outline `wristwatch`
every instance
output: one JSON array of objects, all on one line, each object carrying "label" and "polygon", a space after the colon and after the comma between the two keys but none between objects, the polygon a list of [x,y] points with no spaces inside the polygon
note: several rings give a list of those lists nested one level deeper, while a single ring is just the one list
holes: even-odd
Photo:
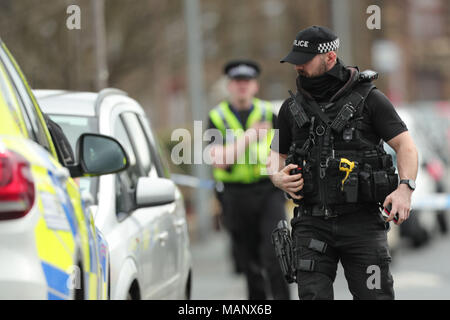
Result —
[{"label": "wristwatch", "polygon": [[404,180],[400,180],[399,184],[407,184],[409,188],[413,191],[415,190],[416,186],[415,182],[414,180],[406,179],[402,179]]}]

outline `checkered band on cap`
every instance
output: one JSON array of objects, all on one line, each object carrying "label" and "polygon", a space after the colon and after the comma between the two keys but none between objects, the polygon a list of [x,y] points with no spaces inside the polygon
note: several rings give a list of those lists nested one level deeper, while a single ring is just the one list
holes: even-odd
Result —
[{"label": "checkered band on cap", "polygon": [[324,53],[336,50],[339,48],[339,38],[338,38],[335,40],[330,42],[324,43],[319,44],[317,49],[319,53]]}]

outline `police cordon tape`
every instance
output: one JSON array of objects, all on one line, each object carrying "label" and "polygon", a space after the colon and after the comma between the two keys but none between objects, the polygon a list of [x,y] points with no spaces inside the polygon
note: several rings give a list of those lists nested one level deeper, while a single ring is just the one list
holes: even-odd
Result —
[{"label": "police cordon tape", "polygon": [[215,189],[216,182],[214,180],[208,179],[200,179],[196,177],[187,175],[179,174],[171,174],[171,180],[178,185],[183,186],[185,186],[195,188],[208,189],[212,190]]},{"label": "police cordon tape", "polygon": [[[440,193],[432,193],[434,194],[420,195],[413,195],[411,206],[413,210],[445,210],[450,209],[450,194]],[[171,178],[177,185],[203,189],[213,190],[217,188],[215,181],[210,179],[200,179],[196,177],[187,175],[177,174],[172,174]]]},{"label": "police cordon tape", "polygon": [[413,193],[413,196],[411,206],[413,210],[443,210],[450,209],[450,194],[440,193],[432,193],[434,194],[419,195],[415,196]]}]

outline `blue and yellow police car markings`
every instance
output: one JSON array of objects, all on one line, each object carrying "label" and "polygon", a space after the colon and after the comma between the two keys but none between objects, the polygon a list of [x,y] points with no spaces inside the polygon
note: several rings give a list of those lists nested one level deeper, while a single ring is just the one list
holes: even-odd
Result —
[{"label": "blue and yellow police car markings", "polygon": [[103,290],[102,295],[103,300],[108,298],[108,291],[107,293],[108,286],[107,286],[109,278],[107,277],[109,269],[109,266],[107,265],[108,261],[107,256],[108,258],[108,247],[105,239],[99,234],[97,229],[97,240],[99,248],[99,256],[100,254],[99,261],[103,272],[101,281],[102,280],[100,284]]},{"label": "blue and yellow police car markings", "polygon": [[98,271],[97,266],[97,258],[95,254],[96,250],[95,241],[92,241],[93,237],[92,231],[90,231],[89,223],[89,219],[87,219],[86,212],[82,209],[80,195],[78,191],[78,187],[73,180],[69,179],[66,185],[66,189],[69,195],[72,206],[74,210],[75,220],[77,223],[82,249],[85,275],[84,279],[86,279],[86,285],[89,299],[96,299],[97,295],[96,293],[97,289],[96,283],[97,279],[96,275]]},{"label": "blue and yellow police car markings", "polygon": [[[61,185],[56,183],[51,171],[56,169],[57,164],[51,161],[46,153],[43,151],[39,158],[46,162],[41,165],[32,165],[32,171],[36,182],[38,207],[41,214],[41,218],[35,228],[37,249],[48,285],[48,299],[69,299],[69,289],[67,285],[67,280],[70,276],[69,270],[76,262],[74,261],[75,251],[75,242],[73,236],[77,230],[72,230],[68,221],[70,214],[67,209],[62,207],[57,198],[61,198]],[[40,152],[40,147],[34,150]]]},{"label": "blue and yellow police car markings", "polygon": [[74,263],[73,257],[67,250],[67,249],[54,231],[47,228],[43,218],[39,220],[39,222],[35,229],[36,239],[36,244],[39,258],[40,258],[47,284],[49,292],[55,294],[55,291],[59,293],[64,297],[68,297],[69,289],[67,286],[67,280],[70,275],[67,271]]},{"label": "blue and yellow police car markings", "polygon": [[[46,263],[47,271],[46,276],[51,276],[54,274],[49,272],[51,271],[58,275],[56,279],[66,281],[60,286],[66,286],[66,282],[70,274],[66,270],[70,269],[77,261],[73,261],[75,244],[71,235],[80,237],[81,245],[85,245],[84,254],[84,259],[85,285],[89,299],[97,299],[97,273],[96,264],[97,258],[95,255],[95,239],[89,229],[89,225],[83,211],[77,215],[83,219],[78,219],[73,204],[77,202],[69,197],[65,191],[74,187],[69,183],[65,186],[59,182],[49,169],[43,176],[46,180],[47,192],[51,192],[50,187],[53,194],[59,194],[63,209],[70,226],[69,232],[63,232],[63,230],[48,230],[52,226],[47,225],[41,229],[53,232],[52,240],[48,239],[52,236],[48,233],[44,236],[41,230],[40,238],[41,242],[37,244],[40,258]],[[60,241],[62,247],[65,247],[65,251],[70,252],[67,256],[67,260],[64,264],[61,260],[61,255],[56,259],[51,253],[57,251],[50,246],[55,244]],[[49,285],[50,288],[53,288],[53,292],[49,292],[49,298],[63,297],[54,292],[55,288]],[[46,209],[42,201],[39,201],[42,207],[41,210],[44,218]],[[68,249],[63,243],[72,243]],[[46,281],[51,282],[50,277]],[[67,277],[62,277],[64,273]]]},{"label": "blue and yellow police car markings", "polygon": [[[55,164],[49,159],[48,155],[39,148],[27,147],[27,156],[33,158],[35,164],[31,165],[32,172],[37,191],[36,196],[37,206],[41,216],[35,228],[35,237],[37,250],[47,282],[49,299],[69,299],[69,289],[67,286],[67,280],[71,274],[66,271],[74,264],[75,243],[63,209],[58,202],[58,198],[57,188],[52,179],[48,168],[55,168]],[[55,219],[51,219],[56,215],[59,210],[59,216]]]},{"label": "blue and yellow police car markings", "polygon": [[[63,209],[69,218],[69,223],[72,227],[70,232],[63,230],[55,230],[49,229],[43,216],[46,211],[45,207],[52,208],[50,195],[58,193],[51,187],[51,182],[44,181],[50,177],[48,173],[36,174],[35,178],[40,177],[35,182],[36,188],[40,190],[36,195],[36,201],[41,215],[35,228],[36,245],[39,257],[47,270],[46,274],[49,278],[58,271],[62,273],[57,278],[62,279],[67,266],[73,264],[75,245],[74,237],[80,240],[84,264],[87,268],[87,279],[89,298],[95,298],[97,285],[95,284],[96,274],[92,274],[91,270],[97,273],[100,269],[96,267],[96,257],[94,259],[93,247],[89,243],[89,232],[86,228],[87,220],[80,205],[80,198],[78,190],[73,180],[68,178],[66,190],[69,194],[69,201],[72,205],[72,211],[69,204]],[[4,43],[0,41],[1,48],[8,56],[22,80],[32,100],[48,141],[50,148],[51,157],[42,148],[32,147],[33,143],[26,143],[19,153],[28,159],[30,163],[34,164],[35,172],[37,167],[41,166],[51,171],[61,166],[56,162],[57,154],[39,107],[20,68]],[[19,108],[17,99],[10,99],[6,101],[4,96],[0,96],[0,134],[29,137],[21,111],[13,112],[14,117],[11,116],[11,108]],[[65,298],[65,292],[49,287],[49,298]],[[2,92],[11,93],[11,84],[3,84],[4,90]],[[3,126],[1,120],[9,117],[8,123]],[[58,224],[53,222],[53,228],[58,229]],[[8,79],[3,68],[4,79]],[[40,192],[47,192],[48,194],[43,193],[43,201]]]},{"label": "blue and yellow police car markings", "polygon": [[71,299],[70,294],[69,281],[70,275],[64,271],[49,264],[44,262],[42,262],[43,271],[45,276],[47,280],[48,290],[48,299],[52,300]]},{"label": "blue and yellow police car markings", "polygon": [[[72,257],[70,252],[54,231],[48,228],[43,215],[46,210],[42,197],[43,193],[54,196],[55,192],[47,175],[47,170],[39,165],[35,165],[31,163],[31,170],[36,188],[36,192],[35,205],[40,215],[34,230],[37,254],[41,262],[46,279],[49,292],[49,297],[68,298],[68,291],[62,287],[66,284],[59,284],[57,279],[65,278],[69,276],[64,270],[73,263]],[[23,140],[15,138],[3,139],[2,148],[7,148],[19,153],[29,160],[35,157],[33,150],[27,147]],[[36,157],[33,162],[39,162]]]}]

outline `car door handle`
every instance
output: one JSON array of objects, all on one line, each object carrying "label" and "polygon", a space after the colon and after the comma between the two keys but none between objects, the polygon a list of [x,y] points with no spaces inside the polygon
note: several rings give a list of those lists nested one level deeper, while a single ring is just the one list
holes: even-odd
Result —
[{"label": "car door handle", "polygon": [[163,244],[166,242],[169,236],[168,232],[166,231],[159,233],[157,237],[160,243]]}]

